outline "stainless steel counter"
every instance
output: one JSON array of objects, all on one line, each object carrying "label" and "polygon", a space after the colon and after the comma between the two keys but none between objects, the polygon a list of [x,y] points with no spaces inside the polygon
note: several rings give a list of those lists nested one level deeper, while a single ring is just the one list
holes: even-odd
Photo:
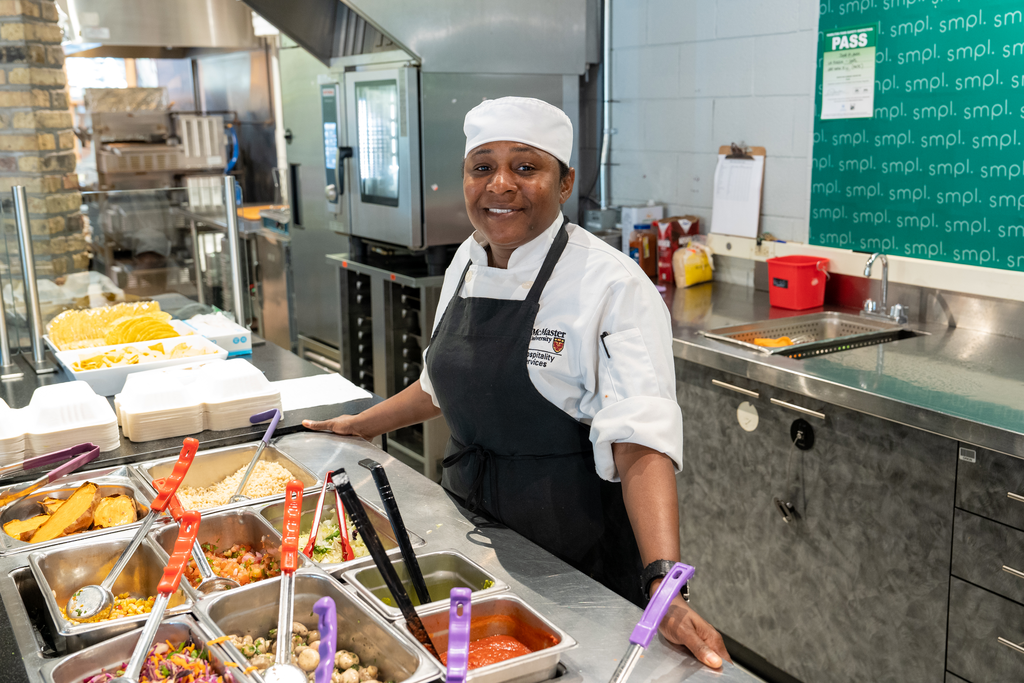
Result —
[{"label": "stainless steel counter", "polygon": [[[383,462],[410,529],[427,541],[421,552],[449,549],[457,550],[509,585],[510,589],[577,640],[580,646],[562,657],[567,670],[557,681],[608,681],[628,643],[628,637],[641,613],[639,609],[505,527],[478,526],[436,484],[361,439],[304,432],[281,437],[273,443],[321,476],[336,467],[345,467],[357,492],[371,502],[379,500],[369,472],[356,464],[366,456]],[[728,663],[722,672],[706,669],[681,649],[657,637],[633,673],[632,680],[664,683],[751,682],[750,676]],[[12,575],[27,564],[27,552],[0,558],[0,592],[27,675],[17,671],[0,672],[0,680],[42,681],[38,669],[48,660],[41,655],[26,607]]]},{"label": "stainless steel counter", "polygon": [[1013,454],[1024,454],[1024,341],[972,330],[932,324],[910,326],[930,334],[801,360],[761,354],[701,336],[700,331],[728,325],[807,313],[770,308],[768,293],[725,283],[709,283],[682,290],[671,290],[664,296],[673,316],[674,356],[826,402],[900,423],[968,443]]}]

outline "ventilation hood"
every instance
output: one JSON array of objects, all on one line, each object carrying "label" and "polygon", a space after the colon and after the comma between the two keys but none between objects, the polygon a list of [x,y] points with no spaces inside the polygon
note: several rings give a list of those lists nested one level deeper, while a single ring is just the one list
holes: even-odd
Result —
[{"label": "ventilation hood", "polygon": [[[583,74],[588,60],[588,47],[596,43],[596,25],[588,25],[588,17],[593,16],[586,0],[516,0],[510,3],[486,0],[347,0],[244,0],[250,7],[325,64],[330,65],[332,59],[388,49],[401,49],[421,64],[422,72],[517,74]],[[361,34],[364,40],[352,40]]]},{"label": "ventilation hood", "polygon": [[78,56],[155,57],[183,57],[209,52],[247,50],[259,47],[261,43],[253,32],[251,11],[245,4],[236,0],[57,0],[65,36],[64,51]]}]

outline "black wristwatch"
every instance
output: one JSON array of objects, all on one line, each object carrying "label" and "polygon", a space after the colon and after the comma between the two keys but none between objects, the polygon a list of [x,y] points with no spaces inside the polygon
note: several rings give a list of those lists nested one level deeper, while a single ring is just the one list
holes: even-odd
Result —
[{"label": "black wristwatch", "polygon": [[[668,560],[656,560],[645,567],[641,574],[641,588],[646,600],[650,601],[650,586],[655,580],[663,578],[668,575],[676,563]],[[681,587],[680,594],[687,603],[690,597],[688,582]]]}]

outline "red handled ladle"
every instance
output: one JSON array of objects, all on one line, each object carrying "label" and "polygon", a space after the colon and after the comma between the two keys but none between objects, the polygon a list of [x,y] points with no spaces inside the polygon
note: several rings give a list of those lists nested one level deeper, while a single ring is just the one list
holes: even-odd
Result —
[{"label": "red handled ladle", "polygon": [[183,514],[179,523],[179,532],[172,552],[158,587],[158,593],[151,612],[140,634],[139,639],[121,677],[115,679],[110,683],[137,683],[139,676],[162,620],[172,594],[177,591],[188,560],[192,552],[192,546],[196,539],[201,519],[200,512],[188,511]]},{"label": "red handled ladle", "polygon": [[168,508],[174,495],[188,471],[195,457],[199,444],[195,438],[186,438],[172,473],[167,477],[153,481],[153,486],[159,493],[150,506],[150,511],[143,519],[139,529],[117,559],[113,567],[101,584],[84,586],[73,593],[66,606],[66,614],[71,619],[82,621],[107,614],[113,606],[114,597],[111,588],[152,526],[158,515]]},{"label": "red handled ladle", "polygon": [[[203,595],[216,593],[237,588],[241,585],[233,579],[216,575],[211,567],[197,537],[193,544],[192,556],[196,563],[201,582],[194,588]],[[184,513],[183,508],[177,496],[173,495],[168,509],[173,519],[180,524]]]},{"label": "red handled ladle", "polygon": [[263,675],[265,683],[308,683],[307,675],[299,668],[291,664],[292,642],[292,628],[294,612],[294,573],[298,565],[298,541],[301,518],[303,483],[297,480],[291,480],[286,486],[282,532],[281,557],[281,567],[282,571],[280,589],[277,635],[277,650],[275,662]]},{"label": "red handled ladle", "polygon": [[[309,539],[301,552],[308,557],[313,560],[313,551],[320,524],[322,520],[322,510],[328,484],[332,482],[330,478],[334,475],[333,471],[326,474],[316,506]],[[335,489],[336,508],[342,553],[343,561],[349,561],[356,558],[350,542],[344,508],[340,497]]]}]

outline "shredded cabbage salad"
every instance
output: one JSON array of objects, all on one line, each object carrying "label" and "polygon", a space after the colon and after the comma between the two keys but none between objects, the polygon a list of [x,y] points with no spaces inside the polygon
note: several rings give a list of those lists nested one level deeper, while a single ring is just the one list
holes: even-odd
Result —
[{"label": "shredded cabbage salad", "polygon": [[[178,683],[223,683],[233,680],[230,676],[222,676],[214,670],[209,660],[209,652],[204,648],[197,648],[195,644],[183,642],[175,647],[168,641],[157,644],[153,647],[143,665],[139,678],[139,683],[155,683],[167,681]],[[84,679],[81,683],[106,683],[123,675],[128,662],[124,662],[113,672],[103,672]]]}]

